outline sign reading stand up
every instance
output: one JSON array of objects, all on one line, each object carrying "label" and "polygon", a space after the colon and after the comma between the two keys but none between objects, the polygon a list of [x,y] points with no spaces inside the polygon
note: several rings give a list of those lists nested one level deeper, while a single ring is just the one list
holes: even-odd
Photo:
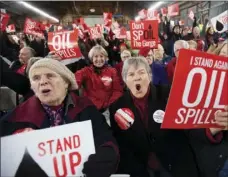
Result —
[{"label": "sign reading stand up", "polygon": [[82,169],[90,154],[95,154],[95,149],[92,128],[91,121],[84,121],[60,126],[57,127],[31,131],[26,133],[22,133],[14,135],[1,138],[1,176],[19,177],[25,175],[29,176],[52,177],[70,177],[72,176],[83,177]]}]

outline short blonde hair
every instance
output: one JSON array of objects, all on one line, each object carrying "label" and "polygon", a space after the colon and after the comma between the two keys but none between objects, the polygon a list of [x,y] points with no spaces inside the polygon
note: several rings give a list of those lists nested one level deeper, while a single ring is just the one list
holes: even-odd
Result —
[{"label": "short blonde hair", "polygon": [[97,54],[98,52],[105,56],[106,60],[108,60],[108,54],[106,50],[100,45],[97,45],[93,47],[89,52],[88,56],[91,61],[92,61],[93,58],[96,52]]},{"label": "short blonde hair", "polygon": [[189,48],[191,44],[192,45],[196,48],[194,49],[197,49],[197,44],[194,40],[191,40],[187,41],[189,45]]},{"label": "short blonde hair", "polygon": [[121,58],[122,58],[124,54],[128,54],[131,58],[131,52],[128,50],[123,50],[121,53]]},{"label": "short blonde hair", "polygon": [[182,46],[179,48],[183,49],[181,48],[188,49],[189,49],[189,45],[187,41],[183,40],[177,40],[174,44],[174,52],[176,52],[178,47],[176,46]]},{"label": "short blonde hair", "polygon": [[151,68],[148,63],[146,59],[147,58],[141,57],[131,57],[131,59],[125,60],[123,65],[122,74],[122,78],[125,83],[126,83],[127,74],[130,67],[131,66],[135,66],[133,67],[137,68],[141,65],[144,66],[148,74],[150,79],[152,80],[152,73]]}]

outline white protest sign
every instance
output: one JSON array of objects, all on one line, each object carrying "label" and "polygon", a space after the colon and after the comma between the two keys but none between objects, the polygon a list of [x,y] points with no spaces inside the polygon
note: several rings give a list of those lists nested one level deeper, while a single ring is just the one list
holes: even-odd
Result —
[{"label": "white protest sign", "polygon": [[[25,160],[22,158],[24,157],[26,149],[28,154],[45,173],[49,176],[83,176],[82,171],[84,162],[88,159],[89,155],[95,153],[95,149],[92,130],[91,121],[85,121],[83,122],[73,123],[56,127],[39,130],[31,131],[31,132],[14,135],[1,138],[1,176],[15,176],[20,169],[20,164]],[[27,168],[33,168],[33,166],[31,167],[27,163]]]},{"label": "white protest sign", "polygon": [[217,16],[211,19],[211,22],[214,28],[214,29],[220,33],[224,32],[228,30],[228,10],[225,11]]}]

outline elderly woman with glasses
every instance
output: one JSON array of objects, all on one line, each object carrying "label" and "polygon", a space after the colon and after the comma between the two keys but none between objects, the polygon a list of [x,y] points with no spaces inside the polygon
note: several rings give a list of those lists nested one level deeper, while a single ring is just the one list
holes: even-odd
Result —
[{"label": "elderly woman with glasses", "polygon": [[[118,149],[107,124],[103,119],[103,116],[91,102],[88,98],[78,96],[72,91],[78,88],[74,74],[60,62],[56,60],[43,58],[43,59],[39,60],[32,65],[29,71],[29,76],[31,87],[35,94],[35,96],[33,96],[22,104],[17,107],[11,112],[1,119],[1,136],[9,135],[29,131],[34,131],[50,127],[60,126],[66,124],[83,121],[91,120],[92,124],[94,138],[96,151],[96,154],[90,155],[89,159],[84,165],[83,172],[89,177],[93,177],[97,176],[108,177],[115,172],[118,161]],[[26,172],[27,176],[40,176],[34,173],[28,174],[30,164],[27,164],[28,171]]]},{"label": "elderly woman with glasses", "polygon": [[122,75],[124,81],[128,89],[129,90],[110,107],[110,115],[111,127],[119,145],[120,155],[120,165],[119,163],[118,173],[122,173],[129,174],[133,177],[153,177],[151,176],[168,177],[172,176],[175,177],[197,177],[197,170],[193,155],[185,135],[183,131],[161,130],[160,128],[162,120],[162,114],[164,115],[169,89],[160,85],[156,87],[151,84],[152,80],[152,76],[151,69],[145,58],[136,57],[125,61],[123,66]]}]

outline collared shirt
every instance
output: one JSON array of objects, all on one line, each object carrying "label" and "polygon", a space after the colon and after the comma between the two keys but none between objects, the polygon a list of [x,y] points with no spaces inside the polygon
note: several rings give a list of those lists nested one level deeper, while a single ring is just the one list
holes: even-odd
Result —
[{"label": "collared shirt", "polygon": [[[65,101],[64,100],[65,104],[63,103],[61,105],[55,106],[50,106],[43,104],[42,105],[44,109],[48,116],[50,122],[50,126],[52,127],[60,125],[65,124],[65,120],[64,120],[63,116],[67,116],[66,115],[70,106],[72,105],[74,106],[73,100],[72,99],[70,95],[67,95]],[[64,106],[65,105],[65,108]]]}]

